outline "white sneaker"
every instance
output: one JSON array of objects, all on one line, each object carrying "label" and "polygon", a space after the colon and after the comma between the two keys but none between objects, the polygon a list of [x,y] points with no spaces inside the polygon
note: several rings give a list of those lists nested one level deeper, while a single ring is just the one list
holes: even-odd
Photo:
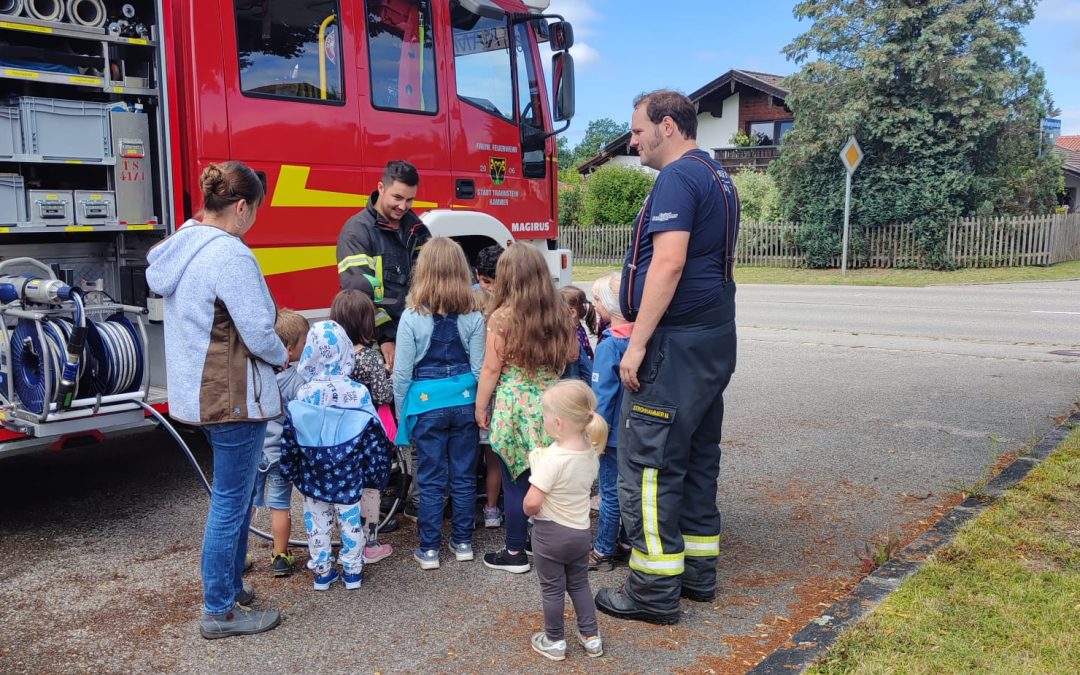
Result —
[{"label": "white sneaker", "polygon": [[498,506],[492,507],[484,506],[483,510],[484,518],[484,526],[487,528],[498,528],[502,523],[502,517],[501,512]]},{"label": "white sneaker", "polygon": [[603,655],[603,649],[601,637],[598,635],[586,638],[578,631],[577,636],[579,643],[584,647],[586,652],[589,657],[599,657]]},{"label": "white sneaker", "polygon": [[428,550],[418,549],[414,553],[414,558],[419,562],[421,569],[425,570],[438,569],[440,566],[439,555],[437,550],[432,549]]}]

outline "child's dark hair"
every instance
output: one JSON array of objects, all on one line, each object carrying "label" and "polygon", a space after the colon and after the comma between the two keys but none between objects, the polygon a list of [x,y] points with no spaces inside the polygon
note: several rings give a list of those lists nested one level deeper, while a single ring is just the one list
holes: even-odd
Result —
[{"label": "child's dark hair", "polygon": [[353,344],[368,347],[376,345],[375,307],[373,302],[369,296],[361,291],[354,289],[346,289],[340,291],[335,297],[331,307],[330,320],[338,323],[343,327]]},{"label": "child's dark hair", "polygon": [[496,270],[498,261],[504,250],[500,245],[494,244],[481,249],[477,254],[474,267],[477,274],[488,278],[494,280],[496,276]]},{"label": "child's dark hair", "polygon": [[563,299],[566,303],[575,313],[579,320],[585,323],[589,330],[593,335],[597,335],[597,313],[592,303],[588,301],[585,292],[576,286],[570,285],[560,289],[560,293]]}]

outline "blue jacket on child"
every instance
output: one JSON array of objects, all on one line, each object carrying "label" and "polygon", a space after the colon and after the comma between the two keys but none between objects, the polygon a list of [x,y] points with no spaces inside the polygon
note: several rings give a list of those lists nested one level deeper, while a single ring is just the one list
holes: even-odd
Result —
[{"label": "blue jacket on child", "polygon": [[624,389],[619,372],[620,364],[629,344],[629,329],[633,325],[628,323],[626,328],[610,329],[603,330],[604,338],[595,347],[595,359],[591,378],[593,390],[598,400],[597,411],[609,425],[608,447],[618,447],[617,439],[622,398]]}]

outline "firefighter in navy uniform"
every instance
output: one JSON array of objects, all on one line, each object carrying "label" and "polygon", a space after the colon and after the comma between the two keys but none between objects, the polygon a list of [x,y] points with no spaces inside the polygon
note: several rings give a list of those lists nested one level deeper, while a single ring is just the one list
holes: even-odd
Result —
[{"label": "firefighter in navy uniform", "polygon": [[431,237],[430,232],[411,208],[418,190],[419,176],[415,166],[401,160],[395,160],[388,163],[375,192],[370,197],[366,208],[353,216],[344,224],[337,243],[338,272],[342,289],[358,289],[369,295],[377,305],[376,318],[378,340],[388,367],[393,368],[397,327],[411,283],[413,267],[420,249]]},{"label": "firefighter in navy uniform", "polygon": [[622,519],[631,540],[630,574],[622,588],[602,588],[595,597],[598,609],[615,617],[667,624],[678,622],[680,596],[705,603],[715,597],[717,559],[719,552],[720,516],[716,501],[724,391],[736,366],[735,291],[732,269],[739,222],[737,191],[723,168],[696,145],[697,114],[693,103],[680,93],[662,90],[642,95],[634,102],[630,145],[638,150],[642,165],[661,171],[640,213],[626,261],[620,298],[624,315],[635,323],[630,343],[619,368],[627,391],[622,408],[618,450],[619,494]]}]

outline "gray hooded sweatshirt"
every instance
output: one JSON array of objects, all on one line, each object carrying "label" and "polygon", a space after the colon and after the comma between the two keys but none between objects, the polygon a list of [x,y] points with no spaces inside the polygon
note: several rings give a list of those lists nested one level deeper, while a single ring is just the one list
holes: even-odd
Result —
[{"label": "gray hooded sweatshirt", "polygon": [[170,415],[181,421],[197,425],[230,422],[270,420],[281,415],[282,407],[273,368],[287,363],[287,350],[274,330],[276,308],[255,257],[242,240],[219,229],[190,219],[174,234],[151,249],[148,256],[147,282],[150,289],[164,298],[164,327]]}]

